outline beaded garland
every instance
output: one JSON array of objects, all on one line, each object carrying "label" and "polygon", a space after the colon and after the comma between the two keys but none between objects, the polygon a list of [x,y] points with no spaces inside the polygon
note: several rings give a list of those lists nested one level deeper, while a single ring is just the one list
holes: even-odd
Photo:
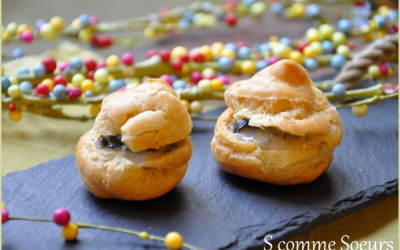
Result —
[{"label": "beaded garland", "polygon": [[[223,99],[223,93],[229,83],[228,74],[252,74],[282,59],[291,59],[301,64],[310,71],[323,67],[331,67],[339,71],[347,61],[351,59],[356,44],[348,39],[361,37],[365,41],[382,38],[387,34],[398,33],[397,11],[383,6],[362,25],[356,25],[349,19],[340,19],[335,26],[324,22],[320,14],[319,6],[315,4],[267,2],[259,1],[235,1],[229,0],[222,6],[217,6],[207,2],[171,10],[163,9],[156,15],[130,20],[132,26],[120,25],[126,28],[144,28],[144,34],[157,21],[164,28],[169,25],[169,29],[178,29],[185,20],[193,27],[207,27],[199,24],[199,20],[205,16],[217,20],[224,20],[228,26],[236,26],[239,17],[252,16],[260,17],[269,9],[272,13],[284,15],[289,18],[316,18],[321,21],[320,27],[308,29],[302,39],[270,37],[268,42],[251,46],[243,42],[223,44],[219,42],[190,49],[179,45],[171,50],[148,50],[146,61],[135,63],[135,57],[130,53],[126,53],[121,56],[111,55],[104,61],[97,62],[92,59],[83,60],[75,57],[69,62],[58,63],[52,58],[47,58],[33,68],[21,67],[17,76],[2,76],[3,106],[8,104],[10,120],[17,121],[22,118],[21,110],[58,118],[73,118],[64,114],[60,111],[52,109],[53,104],[91,104],[91,117],[74,117],[83,120],[94,118],[100,110],[100,104],[105,95],[115,91],[133,88],[148,77],[158,77],[166,81],[181,95],[183,103],[194,117],[203,111],[202,99]],[[48,23],[40,19],[33,28],[25,24],[18,25],[14,23],[9,24],[3,32],[3,42],[19,41],[30,42],[36,37],[53,40],[57,37],[57,33],[69,35],[85,32],[92,34],[89,30],[96,31],[108,31],[105,27],[121,28],[115,24],[101,23],[96,16],[82,15],[68,27],[64,27],[64,19],[55,16]],[[387,64],[381,63],[369,67],[364,79],[376,80],[393,76],[395,70]],[[325,90],[332,88],[332,95],[326,94],[332,99],[349,100],[351,94],[346,96],[346,87],[340,82],[333,86],[331,82],[316,85]],[[21,49],[15,49],[12,54],[13,58],[25,55]],[[154,35],[165,36],[159,29],[154,29]],[[112,45],[109,38],[106,46],[93,46],[102,48]],[[396,91],[389,96],[397,97],[397,88],[390,87]],[[143,23],[138,26],[132,25],[139,20]],[[346,107],[349,105],[339,105],[336,107]],[[29,32],[36,36],[29,36]],[[354,106],[360,103],[355,101]]]}]

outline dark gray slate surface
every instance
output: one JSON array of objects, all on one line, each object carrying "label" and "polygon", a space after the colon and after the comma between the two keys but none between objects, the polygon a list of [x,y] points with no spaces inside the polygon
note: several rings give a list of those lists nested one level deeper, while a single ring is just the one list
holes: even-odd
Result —
[{"label": "dark gray slate surface", "polygon": [[[205,249],[243,249],[263,245],[263,239],[266,234],[273,235],[275,240],[294,236],[390,196],[398,194],[398,100],[390,100],[371,107],[367,117],[359,118],[352,116],[350,109],[339,110],[344,128],[344,136],[341,146],[336,150],[334,160],[329,170],[317,180],[308,185],[281,187],[253,181],[230,175],[220,170],[211,155],[209,144],[213,135],[213,122],[196,122],[193,134],[194,151],[187,174],[178,187],[165,196],[155,200],[144,202],[127,202],[97,199],[85,190],[74,167],[74,155],[48,162],[27,170],[10,174],[3,178],[3,199],[7,204],[11,215],[51,218],[53,212],[56,208],[65,207],[70,209],[74,221],[144,230],[161,235],[173,230],[181,232],[187,242]],[[41,249],[155,249],[162,248],[162,244],[151,241],[143,241],[128,235],[86,229],[80,231],[79,241],[71,243],[64,242],[60,235],[60,228],[53,224],[16,221],[11,221],[3,225],[3,249],[8,250]]]}]

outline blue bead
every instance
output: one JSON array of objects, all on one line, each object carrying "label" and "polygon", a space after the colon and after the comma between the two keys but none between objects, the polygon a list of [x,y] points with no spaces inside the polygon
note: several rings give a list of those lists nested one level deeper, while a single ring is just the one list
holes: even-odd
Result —
[{"label": "blue bead", "polygon": [[109,83],[109,90],[112,92],[116,91],[125,86],[123,79],[121,82],[121,79],[116,79],[118,80],[114,80]]},{"label": "blue bead", "polygon": [[257,71],[259,71],[267,67],[268,66],[268,62],[265,60],[261,60],[257,62],[256,65]]},{"label": "blue bead", "polygon": [[82,27],[86,27],[90,25],[90,15],[86,14],[82,14],[79,18],[79,21]]},{"label": "blue bead", "polygon": [[224,48],[229,49],[235,51],[236,51],[237,47],[235,43],[226,43]]},{"label": "blue bead", "polygon": [[342,55],[337,54],[333,56],[330,63],[331,67],[335,68],[336,70],[340,70],[347,61],[345,57]]},{"label": "blue bead", "polygon": [[342,19],[338,21],[338,27],[339,31],[344,32],[342,33],[348,34],[350,33],[352,28],[352,24],[350,20],[346,19]]},{"label": "blue bead", "polygon": [[230,58],[226,57],[222,57],[218,59],[218,63],[219,67],[222,72],[227,72],[231,70],[233,66],[233,62]]},{"label": "blue bead", "polygon": [[13,50],[11,54],[11,56],[13,59],[20,58],[24,56],[24,52],[21,48],[17,48]]},{"label": "blue bead", "polygon": [[70,61],[70,65],[71,69],[76,70],[80,70],[82,67],[82,60],[79,58],[76,57],[74,58]]},{"label": "blue bead", "polygon": [[329,54],[333,53],[334,49],[334,44],[330,41],[326,40],[322,42],[322,46],[324,54]]},{"label": "blue bead", "polygon": [[243,2],[244,4],[249,6],[250,5],[254,3],[256,1],[252,0],[242,0],[242,4]]},{"label": "blue bead", "polygon": [[335,97],[340,99],[343,98],[346,93],[346,86],[344,84],[338,83],[333,86],[332,91]]},{"label": "blue bead", "polygon": [[29,75],[30,73],[30,71],[28,67],[21,67],[20,69],[19,67],[18,74],[19,75]]},{"label": "blue bead", "polygon": [[34,89],[33,88],[31,82],[27,81],[24,81],[20,83],[19,86],[20,88],[23,93],[30,92]]},{"label": "blue bead", "polygon": [[202,11],[206,13],[210,13],[211,12],[213,8],[213,4],[210,2],[203,2],[201,5],[201,7]]},{"label": "blue bead", "polygon": [[278,14],[282,13],[284,11],[284,7],[281,3],[275,2],[276,3],[271,4],[270,8],[273,13]]},{"label": "blue bead", "polygon": [[271,50],[271,48],[269,44],[267,43],[263,43],[265,44],[261,44],[259,47],[259,50],[261,53],[266,52],[270,52]]},{"label": "blue bead", "polygon": [[4,76],[2,76],[2,91],[5,92],[6,92],[11,85],[11,83],[8,77]]},{"label": "blue bead", "polygon": [[247,47],[241,47],[240,49],[239,47],[238,54],[238,58],[244,60],[249,59],[251,52],[251,50]]},{"label": "blue bead", "polygon": [[388,19],[393,23],[397,23],[398,21],[398,11],[396,10],[390,10],[388,14]]},{"label": "blue bead", "polygon": [[289,46],[292,46],[292,42],[290,38],[286,37],[282,37],[279,41],[279,43]]},{"label": "blue bead", "polygon": [[41,25],[45,24],[46,22],[46,20],[42,19],[40,19],[36,21],[35,24],[35,28],[38,29],[42,26]]},{"label": "blue bead", "polygon": [[67,90],[65,86],[61,84],[59,84],[55,86],[52,92],[54,98],[56,98],[58,100],[65,99],[67,94]]},{"label": "blue bead", "polygon": [[317,60],[312,58],[307,58],[304,63],[306,65],[304,65],[307,69],[312,71],[318,69],[319,65],[319,64]]},{"label": "blue bead", "polygon": [[378,26],[378,27],[382,28],[386,26],[387,21],[385,16],[381,15],[377,14],[379,15],[375,15],[373,18],[374,20]]},{"label": "blue bead", "polygon": [[190,22],[189,21],[185,19],[181,19],[178,23],[178,27],[183,30],[187,30],[190,26]]},{"label": "blue bead", "polygon": [[306,15],[309,17],[316,17],[320,15],[320,7],[316,4],[308,4],[306,7]]},{"label": "blue bead", "polygon": [[176,91],[178,89],[182,89],[186,88],[186,85],[185,81],[181,80],[177,80],[173,82],[173,87]]},{"label": "blue bead", "polygon": [[194,18],[195,12],[193,11],[188,11],[184,14],[184,18],[189,22],[192,22],[193,20],[193,16]]},{"label": "blue bead", "polygon": [[45,67],[41,64],[37,64],[39,65],[34,66],[33,71],[33,75],[36,77],[43,77],[45,75],[46,71]]},{"label": "blue bead", "polygon": [[88,90],[85,92],[85,97],[92,97],[93,95],[92,91]]}]

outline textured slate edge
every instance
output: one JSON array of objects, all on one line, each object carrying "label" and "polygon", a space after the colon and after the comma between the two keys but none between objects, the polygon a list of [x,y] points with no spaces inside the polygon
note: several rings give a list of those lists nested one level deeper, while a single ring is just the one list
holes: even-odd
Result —
[{"label": "textured slate edge", "polygon": [[[265,231],[266,224],[255,225],[242,228],[235,234],[239,236],[235,240],[224,247],[218,249],[218,250],[239,249],[259,248],[263,246],[265,235],[272,235],[273,237],[272,243],[294,237],[313,229],[321,226],[321,223],[326,224],[349,214],[360,209],[374,204],[385,199],[398,194],[398,179],[396,178],[381,185],[373,186],[365,190],[344,199],[340,200],[331,208],[322,208],[317,212],[302,214],[293,218],[280,222],[276,229]],[[346,203],[353,204],[347,208],[343,208]],[[302,228],[299,230],[293,229],[293,227]]]}]

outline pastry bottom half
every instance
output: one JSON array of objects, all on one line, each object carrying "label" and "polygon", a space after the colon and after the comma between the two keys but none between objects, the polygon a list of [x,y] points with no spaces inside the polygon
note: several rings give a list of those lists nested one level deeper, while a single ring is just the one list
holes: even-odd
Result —
[{"label": "pastry bottom half", "polygon": [[99,146],[97,141],[101,135],[90,129],[79,141],[76,150],[76,166],[87,189],[96,196],[102,198],[109,198],[125,200],[146,200],[156,198],[165,194],[174,188],[181,180],[185,175],[192,152],[192,145],[190,137],[174,144],[163,147],[158,150],[154,150],[134,153],[128,150],[114,149],[109,149]]},{"label": "pastry bottom half", "polygon": [[215,159],[220,166],[228,172],[244,177],[260,181],[281,185],[289,185],[306,183],[310,183],[321,175],[330,165],[333,157],[334,149],[340,142],[342,133],[341,124],[339,123],[335,125],[331,132],[325,135],[315,135],[308,138],[299,138],[300,142],[292,146],[288,144],[289,148],[285,149],[280,148],[276,149],[265,147],[261,147],[257,141],[251,140],[244,140],[233,132],[232,125],[234,121],[234,111],[229,108],[220,116],[215,129],[215,135],[211,143],[212,152]]}]

